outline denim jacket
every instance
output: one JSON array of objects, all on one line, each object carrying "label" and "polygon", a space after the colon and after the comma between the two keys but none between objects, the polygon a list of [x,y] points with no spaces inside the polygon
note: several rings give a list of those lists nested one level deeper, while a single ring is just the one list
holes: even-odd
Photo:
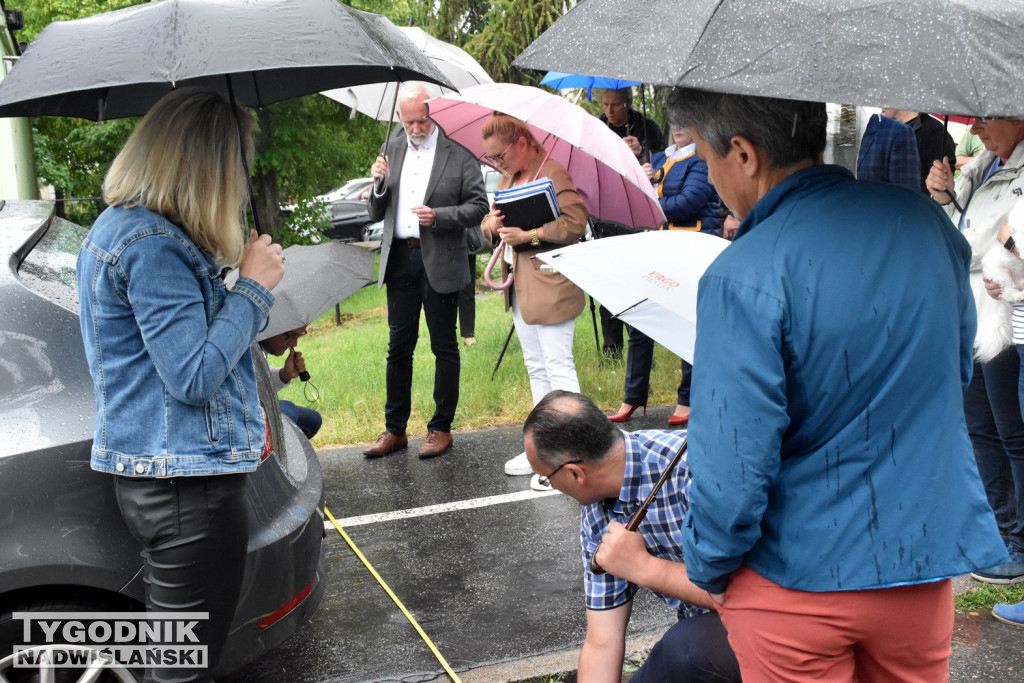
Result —
[{"label": "denim jacket", "polygon": [[81,329],[96,393],[97,407],[91,465],[96,470],[125,476],[164,477],[249,472],[257,468],[265,441],[265,425],[260,408],[250,346],[274,302],[271,293],[252,279],[240,277],[230,293],[225,287],[216,262],[179,228],[165,218],[144,208],[110,207],[97,220],[80,250],[77,266]]}]

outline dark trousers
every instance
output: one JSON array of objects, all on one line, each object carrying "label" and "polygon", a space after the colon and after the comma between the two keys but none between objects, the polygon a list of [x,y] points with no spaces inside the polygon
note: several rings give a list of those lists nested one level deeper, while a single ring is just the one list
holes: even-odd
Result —
[{"label": "dark trousers", "polygon": [[717,613],[710,612],[696,617],[680,619],[653,648],[644,664],[630,679],[631,683],[659,683],[667,681],[684,681],[688,683],[737,683],[742,681],[738,662],[728,641],[728,635]]},{"label": "dark trousers", "polygon": [[602,306],[599,311],[600,315],[602,332],[602,350],[606,353],[610,353],[621,354],[623,346],[624,331],[624,323],[617,318],[613,318],[614,313]]},{"label": "dark trousers", "polygon": [[208,681],[219,660],[234,616],[244,571],[248,537],[248,521],[244,490],[247,474],[229,474],[213,476],[179,477],[169,479],[115,477],[115,493],[121,513],[129,530],[143,545],[144,579],[147,612],[209,612],[208,620],[199,620],[193,632],[202,644],[208,646],[208,669],[147,669],[145,680],[166,683],[184,681]]},{"label": "dark trousers", "polygon": [[1009,347],[988,363],[975,363],[973,377],[964,397],[966,420],[980,475],[1001,532],[1016,549],[1024,552],[1024,425],[1019,397],[1021,360],[1016,349]]},{"label": "dark trousers", "polygon": [[476,264],[476,254],[469,254],[470,282],[458,294],[458,315],[460,336],[464,338],[475,337],[475,303],[477,271]]},{"label": "dark trousers", "polygon": [[280,399],[279,403],[281,412],[294,422],[308,439],[312,439],[322,426],[322,416],[316,410],[303,406],[299,406],[292,402]]},{"label": "dark trousers", "polygon": [[386,369],[386,386],[385,423],[387,432],[404,437],[411,409],[411,394],[414,352],[418,339],[421,308],[426,319],[432,352],[435,358],[434,393],[435,411],[427,426],[430,431],[450,432],[459,397],[460,361],[456,332],[458,292],[439,293],[430,286],[424,268],[420,249],[395,241],[389,256],[385,277],[390,335]]},{"label": "dark trousers", "polygon": [[[623,403],[635,406],[646,406],[650,389],[650,375],[653,365],[655,341],[634,327],[630,327]],[[692,373],[692,365],[681,359],[682,378],[677,390],[677,405],[690,406],[690,389]]]}]

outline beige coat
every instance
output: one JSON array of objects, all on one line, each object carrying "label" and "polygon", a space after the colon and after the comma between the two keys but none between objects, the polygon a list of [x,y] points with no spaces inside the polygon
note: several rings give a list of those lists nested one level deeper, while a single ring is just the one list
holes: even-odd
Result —
[{"label": "beige coat", "polygon": [[[532,257],[544,251],[576,243],[584,236],[588,217],[586,208],[566,170],[557,162],[549,160],[542,166],[539,177],[547,177],[553,182],[557,197],[560,215],[557,219],[542,226],[543,240],[556,246],[513,253],[514,289],[524,321],[529,324],[555,324],[576,318],[584,309],[584,294],[578,287],[551,267]],[[497,241],[498,222],[487,216],[481,226],[486,237],[493,243]],[[517,180],[504,175],[499,183],[499,189],[508,189]],[[505,290],[505,310],[511,307],[510,290]],[[508,264],[502,259],[502,279],[507,276]]]}]

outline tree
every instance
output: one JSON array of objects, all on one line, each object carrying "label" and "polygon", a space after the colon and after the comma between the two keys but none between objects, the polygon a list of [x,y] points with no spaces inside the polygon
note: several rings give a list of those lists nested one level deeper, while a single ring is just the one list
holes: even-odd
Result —
[{"label": "tree", "polygon": [[562,0],[494,0],[484,20],[482,29],[468,40],[464,47],[496,81],[535,85],[539,82],[539,75],[512,68],[511,64],[515,57],[562,15],[565,4]]}]

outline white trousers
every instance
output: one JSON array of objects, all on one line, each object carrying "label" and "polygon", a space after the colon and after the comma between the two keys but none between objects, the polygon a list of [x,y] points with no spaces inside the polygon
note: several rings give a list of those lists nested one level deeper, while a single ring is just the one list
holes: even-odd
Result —
[{"label": "white trousers", "polygon": [[579,392],[580,388],[574,364],[573,353],[574,319],[555,324],[528,324],[523,320],[517,299],[513,293],[512,300],[512,308],[515,327],[522,349],[526,368],[529,376],[532,398],[534,406],[551,391],[556,389]]}]

